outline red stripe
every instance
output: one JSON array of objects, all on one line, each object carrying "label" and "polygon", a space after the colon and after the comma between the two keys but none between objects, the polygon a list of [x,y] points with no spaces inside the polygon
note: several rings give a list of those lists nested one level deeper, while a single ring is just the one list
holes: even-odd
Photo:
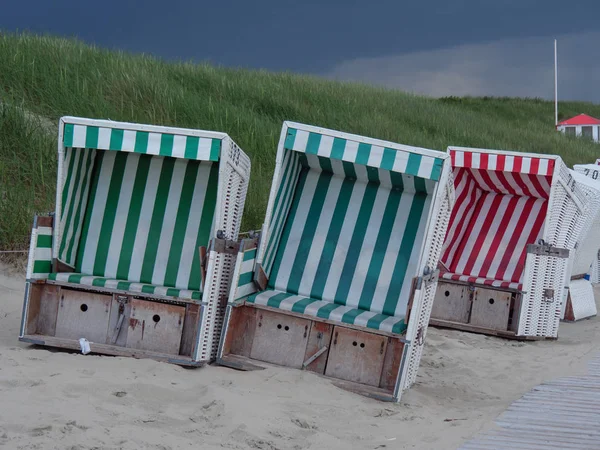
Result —
[{"label": "red stripe", "polygon": [[500,154],[498,154],[497,157],[497,161],[496,170],[499,171],[503,171],[505,167],[506,157],[506,155]]},{"label": "red stripe", "polygon": [[519,173],[513,173],[513,178],[517,184],[521,189],[524,195],[528,197],[537,197],[537,195],[531,191],[527,185],[524,181],[522,177],[523,174]]},{"label": "red stripe", "polygon": [[525,245],[524,245],[513,275],[512,278],[513,281],[521,281],[521,277],[524,270],[526,256],[527,244],[535,243],[538,237],[543,225],[546,216],[547,206],[547,202],[544,202],[540,210],[538,215],[535,220],[534,224],[528,237]]},{"label": "red stripe", "polygon": [[451,162],[453,168],[456,164],[456,151],[454,150],[450,150]]},{"label": "red stripe", "polygon": [[538,192],[539,196],[541,196],[541,198],[548,199],[549,197],[549,191],[545,190],[541,183],[538,175],[530,175],[529,178],[531,182],[535,188]]},{"label": "red stripe", "polygon": [[469,222],[466,226],[465,231],[462,235],[463,236],[455,253],[453,260],[450,264],[449,270],[452,272],[457,272],[457,266],[461,256],[464,253],[466,244],[469,239],[473,234],[473,231],[477,218],[481,212],[484,197],[480,197],[477,201],[474,206],[474,211],[472,216]]},{"label": "red stripe", "polygon": [[494,260],[500,257],[499,250],[500,244],[507,231],[512,217],[516,209],[518,202],[518,197],[511,197],[505,209],[501,212],[503,216],[498,228],[498,232],[494,236],[492,243],[488,251],[488,253],[491,257],[486,258],[478,274],[481,277],[495,277],[495,274],[488,273],[491,265]]},{"label": "red stripe", "polygon": [[514,156],[514,160],[512,172],[521,172],[522,166],[522,157],[520,156]]},{"label": "red stripe", "polygon": [[482,208],[485,204],[490,195],[495,195],[494,196],[488,209],[480,231],[475,241],[470,255],[468,255],[467,263],[462,273],[473,275],[472,273],[475,263],[482,257],[484,258],[484,263],[490,264],[494,256],[492,253],[489,253],[482,255],[482,248],[490,232],[490,229],[497,214],[503,196],[498,194],[493,194],[487,193],[480,201]]},{"label": "red stripe", "polygon": [[548,160],[548,170],[547,175],[553,175],[554,171],[555,160]]},{"label": "red stripe", "polygon": [[[475,189],[471,189],[471,185],[474,183],[465,169],[458,169],[459,174],[462,174],[461,181],[463,177],[466,181],[466,186],[461,193],[455,202],[451,216],[450,223],[448,230],[450,230],[454,222],[457,218],[458,211],[462,207],[463,203],[471,204],[475,203],[476,195]],[[446,239],[450,238],[450,241],[446,248],[442,261],[445,264],[452,248],[453,248],[457,240],[462,234],[461,232],[464,226],[467,214],[465,214],[457,220],[459,221],[454,232],[454,237],[446,236]],[[456,180],[455,185],[456,187]]]},{"label": "red stripe", "polygon": [[463,153],[464,157],[464,162],[463,167],[470,168],[472,167],[472,153],[470,152],[465,152]]},{"label": "red stripe", "polygon": [[497,172],[496,174],[499,180],[508,194],[513,195],[518,195],[517,191],[515,190],[513,185],[507,180],[505,174],[502,172]]},{"label": "red stripe", "polygon": [[489,154],[485,153],[481,153],[480,156],[480,169],[487,170],[488,170],[489,166]]},{"label": "red stripe", "polygon": [[540,166],[540,159],[538,158],[531,158],[530,171],[531,174],[535,174],[535,175],[539,174]]}]

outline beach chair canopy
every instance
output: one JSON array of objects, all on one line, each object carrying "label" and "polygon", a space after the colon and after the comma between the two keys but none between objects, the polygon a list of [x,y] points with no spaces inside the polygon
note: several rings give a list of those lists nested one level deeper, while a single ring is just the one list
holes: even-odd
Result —
[{"label": "beach chair canopy", "polygon": [[[232,180],[231,161],[242,153],[226,134],[211,132],[66,117],[60,121],[59,164],[52,258],[65,270],[52,272],[48,260],[45,272],[32,274],[34,278],[46,277],[51,280],[173,297],[201,299],[202,293],[199,247],[206,246],[218,230],[222,230],[227,238],[236,239],[242,210],[228,211],[218,202]],[[244,154],[245,170],[249,172],[249,163]],[[241,183],[248,183],[246,172]]]},{"label": "beach chair canopy", "polygon": [[543,239],[551,190],[559,157],[473,149],[449,148],[452,160],[456,197],[456,202],[451,218],[442,258],[443,278],[505,288],[522,289],[527,246]]}]

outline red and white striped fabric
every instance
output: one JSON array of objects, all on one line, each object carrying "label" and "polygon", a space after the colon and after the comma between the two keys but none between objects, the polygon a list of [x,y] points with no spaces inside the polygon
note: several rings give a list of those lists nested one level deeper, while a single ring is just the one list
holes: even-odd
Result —
[{"label": "red and white striped fabric", "polygon": [[442,278],[504,288],[520,289],[525,261],[527,244],[534,243],[542,236],[551,184],[554,163],[552,159],[461,151],[451,151],[452,161],[458,165],[454,169],[456,201],[452,214],[442,257],[442,263],[447,271]]}]

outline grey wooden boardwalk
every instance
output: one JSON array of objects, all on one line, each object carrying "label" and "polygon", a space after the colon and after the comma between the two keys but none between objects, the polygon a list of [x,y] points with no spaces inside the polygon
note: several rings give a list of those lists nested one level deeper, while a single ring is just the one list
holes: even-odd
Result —
[{"label": "grey wooden boardwalk", "polygon": [[460,449],[468,450],[513,449],[541,450],[552,449],[600,449],[600,357],[596,357],[589,364],[588,376],[567,377],[544,383],[536,387],[511,405],[496,421],[500,428],[477,436],[463,445]]}]

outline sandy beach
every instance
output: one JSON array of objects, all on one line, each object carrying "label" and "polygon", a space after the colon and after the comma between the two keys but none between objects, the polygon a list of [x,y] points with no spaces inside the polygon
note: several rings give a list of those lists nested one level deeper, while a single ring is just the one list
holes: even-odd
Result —
[{"label": "sandy beach", "polygon": [[0,275],[0,449],[171,449],[206,448],[283,450],[292,449],[453,449],[480,431],[494,426],[494,419],[513,401],[542,381],[564,376],[585,373],[585,364],[597,351],[600,334],[599,318],[560,326],[559,340],[523,343],[461,332],[430,328],[417,383],[397,404],[381,403],[338,389],[327,380],[311,373],[276,367],[245,373],[213,366],[193,370],[147,360],[75,354],[19,343],[17,339],[23,298],[24,277],[1,265]]}]

